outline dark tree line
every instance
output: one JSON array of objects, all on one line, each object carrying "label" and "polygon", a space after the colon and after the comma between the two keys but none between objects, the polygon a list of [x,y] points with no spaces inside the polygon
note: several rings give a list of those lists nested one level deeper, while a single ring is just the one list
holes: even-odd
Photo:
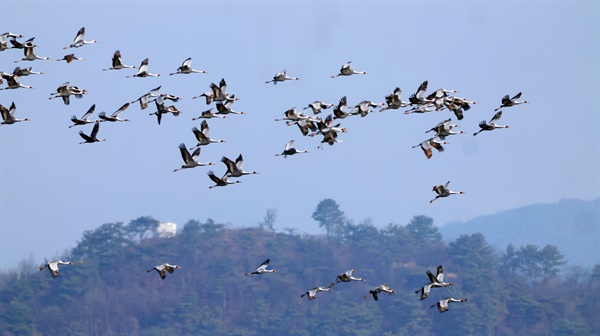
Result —
[{"label": "dark tree line", "polygon": [[[61,276],[53,280],[47,271],[37,272],[40,261],[24,260],[16,270],[0,272],[0,335],[341,335],[587,335],[600,333],[597,303],[600,298],[600,264],[589,270],[574,267],[566,268],[563,256],[554,245],[509,247],[503,252],[494,250],[481,234],[464,235],[446,245],[430,217],[416,216],[407,224],[391,223],[379,229],[369,218],[356,223],[346,218],[335,201],[327,198],[318,205],[312,217],[326,230],[326,236],[276,232],[277,211],[271,208],[256,228],[230,228],[211,219],[205,221],[189,220],[173,238],[159,238],[154,233],[158,220],[143,216],[128,223],[106,223],[94,230],[84,232],[76,247],[60,258],[76,263],[61,267]],[[455,282],[453,287],[432,289],[430,297],[422,301],[414,292],[428,282],[425,270],[434,270],[440,263],[446,269],[446,281]],[[314,301],[299,298],[310,287],[327,285],[347,269],[356,269],[356,274],[368,281],[336,284],[331,293],[319,293]],[[146,270],[165,261],[183,266],[164,280]],[[444,314],[428,307],[446,296],[470,299],[466,303],[454,305]],[[378,302],[362,297],[382,283],[388,284],[397,293],[381,296]],[[252,271],[268,257],[276,273],[245,277],[244,273]]]}]

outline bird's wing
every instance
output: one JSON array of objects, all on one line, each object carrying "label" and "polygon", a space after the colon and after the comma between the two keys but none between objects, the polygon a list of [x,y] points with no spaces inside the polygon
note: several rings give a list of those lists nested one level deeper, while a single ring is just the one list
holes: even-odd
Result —
[{"label": "bird's wing", "polygon": [[438,281],[438,280],[433,274],[431,271],[427,270],[426,273],[431,283],[437,283]]},{"label": "bird's wing", "polygon": [[123,112],[129,107],[130,103],[131,102],[127,102],[116,111],[112,114],[112,117],[116,117]]},{"label": "bird's wing", "polygon": [[510,96],[509,95],[505,95],[502,99],[502,105],[510,104],[511,102]]},{"label": "bird's wing", "polygon": [[190,67],[191,69],[192,58],[191,57],[187,58],[182,64],[182,67]]},{"label": "bird's wing", "polygon": [[2,119],[6,121],[9,117],[10,119],[10,114],[7,108],[0,104],[0,111],[2,118]]},{"label": "bird's wing", "polygon": [[512,97],[511,100],[515,100],[520,98],[522,93],[523,92],[519,92],[519,93]]},{"label": "bird's wing", "polygon": [[189,163],[193,161],[192,157],[186,147],[184,143],[181,143],[179,146],[180,151],[182,158],[185,163]]},{"label": "bird's wing", "polygon": [[149,62],[148,58],[147,58],[142,61],[140,66],[138,70],[138,74],[142,73],[147,71],[147,69]]},{"label": "bird's wing", "polygon": [[97,137],[97,134],[99,130],[99,127],[100,123],[96,121],[93,127],[92,131],[90,135],[91,138],[94,139]]},{"label": "bird's wing", "polygon": [[85,114],[83,115],[82,120],[87,120],[95,110],[95,106],[97,105],[93,104]]},{"label": "bird's wing", "polygon": [[500,119],[502,115],[502,111],[498,111],[493,117],[490,121],[490,124],[494,124]]},{"label": "bird's wing", "polygon": [[285,151],[288,151],[294,148],[294,140],[291,140],[291,141],[287,143],[285,147]]},{"label": "bird's wing", "polygon": [[448,189],[450,182],[451,181],[447,181],[447,182],[444,186],[443,185],[444,189],[448,190]]},{"label": "bird's wing", "polygon": [[84,39],[85,31],[85,27],[81,27],[83,28],[80,28],[75,38],[74,39],[74,44],[79,41],[82,41]]},{"label": "bird's wing", "polygon": [[89,136],[82,131],[79,131],[79,135],[86,141],[88,142],[92,142],[94,139]]},{"label": "bird's wing", "polygon": [[271,259],[268,259],[262,263],[257,269],[257,271],[264,270],[268,267],[270,260]]},{"label": "bird's wing", "polygon": [[219,184],[223,183],[223,180],[217,177],[212,170],[210,171],[208,171],[207,174],[211,180],[217,184]]},{"label": "bird's wing", "polygon": [[240,171],[242,170],[243,164],[243,157],[241,153],[236,159],[235,164]]}]

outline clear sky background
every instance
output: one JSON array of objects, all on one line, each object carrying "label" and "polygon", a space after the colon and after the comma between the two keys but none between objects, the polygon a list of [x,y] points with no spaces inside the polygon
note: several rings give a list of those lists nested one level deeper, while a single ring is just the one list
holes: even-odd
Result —
[{"label": "clear sky background", "polygon": [[[182,1],[158,2],[0,1],[0,30],[35,37],[36,53],[54,60],[13,63],[24,56],[21,49],[0,51],[0,70],[10,73],[17,64],[46,74],[21,78],[22,83],[35,89],[0,90],[0,103],[8,107],[14,100],[19,118],[29,117],[30,122],[0,127],[0,269],[12,268],[23,258],[50,259],[75,246],[82,233],[107,222],[128,221],[145,215],[182,225],[190,219],[211,219],[237,227],[257,225],[269,207],[278,210],[277,230],[289,227],[308,233],[322,232],[311,216],[320,200],[332,197],[355,223],[369,217],[378,228],[391,223],[405,224],[415,215],[431,216],[438,225],[537,203],[552,203],[564,198],[593,199],[599,197],[599,3],[595,1],[544,2],[538,1],[332,2]],[[317,149],[320,139],[303,137],[297,128],[273,121],[291,107],[303,108],[316,99],[335,104],[346,95],[350,106],[366,99],[380,102],[397,87],[401,87],[405,101],[425,79],[429,81],[429,92],[439,88],[460,90],[458,96],[477,101],[459,124],[466,134],[448,137],[446,151],[427,160],[420,149],[410,148],[428,138],[424,132],[453,114],[448,111],[404,115],[404,108],[341,120],[350,133],[338,136],[347,142]],[[218,165],[172,172],[182,164],[178,144],[196,145],[191,129],[201,123],[191,120],[208,107],[202,99],[191,100],[224,77],[229,92],[240,98],[233,107],[248,114],[208,120],[212,137],[228,142],[202,147],[201,162],[212,161]],[[160,84],[163,92],[183,97],[176,105],[183,112],[179,117],[165,116],[161,126],[156,124],[154,104],[144,111],[134,104],[120,116],[132,120],[128,123],[101,123],[99,137],[107,142],[80,145],[79,131],[91,132],[91,125],[68,128],[72,114],[81,117],[91,105],[109,114]],[[220,157],[234,158],[241,153],[245,158],[244,168],[261,174],[242,177],[240,184],[210,189],[209,168],[221,175],[226,171]],[[480,120],[490,120],[503,95],[521,93],[530,104],[505,109],[500,123],[512,127],[472,136]],[[158,78],[124,78],[136,70],[105,71],[118,48],[125,64],[138,66],[145,57],[149,58],[149,71],[164,75]],[[47,97],[66,81],[90,92],[81,99],[72,99],[69,106]],[[431,203],[433,186],[451,180],[451,189],[467,192]],[[64,51],[83,25],[86,29],[86,40],[98,39],[99,43]],[[170,76],[186,57],[193,57],[193,67],[209,73]],[[285,158],[273,156],[294,138],[297,149],[308,149],[310,153]],[[264,83],[282,69],[302,79],[273,85]],[[331,79],[348,60],[354,68],[370,74]],[[87,59],[69,64],[55,61],[69,52]]]}]

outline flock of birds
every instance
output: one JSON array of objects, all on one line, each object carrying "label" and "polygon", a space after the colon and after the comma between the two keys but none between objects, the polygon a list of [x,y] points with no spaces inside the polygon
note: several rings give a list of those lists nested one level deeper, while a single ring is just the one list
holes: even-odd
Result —
[{"label": "flock of birds", "polygon": [[[451,95],[459,91],[440,88],[427,94],[428,81],[423,81],[415,92],[410,94],[407,102],[402,99],[402,91],[398,86],[381,104],[366,99],[353,106],[348,106],[347,96],[342,97],[337,104],[314,101],[300,111],[295,107],[284,112],[284,117],[274,121],[284,121],[287,126],[296,125],[303,136],[321,137],[320,149],[325,144],[332,145],[345,142],[338,135],[349,131],[341,125],[341,120],[355,116],[366,117],[377,109],[381,112],[389,110],[405,109],[404,114],[422,113],[449,110],[460,121],[475,102],[467,99]],[[189,149],[183,142],[178,147],[183,161],[183,165],[173,171],[215,165],[211,162],[200,162],[201,147],[226,141],[211,138],[208,119],[228,117],[246,112],[233,110],[233,105],[239,98],[228,92],[225,78],[217,84],[211,83],[208,90],[192,99],[203,98],[211,107],[192,120],[202,119],[200,128],[193,127],[192,132],[198,143]],[[159,126],[165,115],[171,114],[176,117],[181,113],[175,105],[167,105],[167,101],[175,103],[181,98],[174,95],[160,92],[161,85],[132,101],[127,102],[110,115],[100,111],[96,120],[92,119],[96,105],[92,105],[82,117],[72,116],[69,128],[91,124],[93,129],[88,133],[80,130],[79,134],[83,141],[79,144],[86,144],[107,141],[98,137],[101,123],[129,122],[120,116],[132,105],[139,102],[140,109],[144,110],[153,102],[157,110],[149,115],[156,115]],[[433,156],[433,149],[443,153],[446,137],[465,133],[456,130],[459,126],[448,117],[427,131],[435,133],[412,148],[422,148],[427,160]],[[241,181],[229,179],[259,173],[243,170],[243,157],[241,153],[234,161],[224,156],[220,159],[227,169],[223,175],[218,176],[211,170],[206,173],[213,183],[209,188],[227,186]],[[0,35],[0,51],[8,49],[23,49],[24,57],[16,62],[51,59],[35,55],[34,37],[21,42],[22,35],[5,33]],[[526,103],[520,92],[512,97],[505,95],[490,121],[481,121],[475,136],[481,132],[510,127],[498,124],[502,114],[502,109]],[[44,73],[32,71],[32,67],[25,68],[17,67],[11,73],[1,72],[0,85],[5,80],[8,85],[0,90],[19,89],[29,89],[33,86],[21,85],[20,78]],[[88,92],[68,82],[59,86],[48,99],[60,98],[65,105],[69,105],[71,96],[80,99]],[[448,287],[453,284],[444,282],[443,268],[439,266],[435,277],[428,269],[427,274],[429,282],[417,291],[423,300],[427,298],[432,288]],[[3,125],[9,125],[30,120],[16,118],[16,106],[13,101],[9,108],[0,104]],[[121,53],[118,49],[112,56],[112,66],[102,71],[136,69],[135,65],[124,65]],[[206,74],[205,70],[193,69],[191,58],[187,58],[176,71],[168,75],[191,74]],[[443,185],[435,185],[433,189],[437,196],[429,203],[441,198],[465,192],[449,190],[449,181]],[[98,42],[85,40],[85,28],[81,28],[72,43],[63,49],[77,48]],[[158,73],[149,73],[149,58],[141,62],[135,74],[125,77],[160,77]],[[332,78],[367,74],[367,72],[353,70],[351,62],[346,62]],[[294,148],[294,139],[286,144],[282,152],[274,155],[285,157],[310,152]],[[287,76],[286,70],[282,70],[264,84],[276,84],[288,81],[295,81],[301,78]],[[165,263],[148,270],[156,270],[163,280],[167,273],[172,273],[181,266]],[[48,268],[53,277],[59,276],[59,265],[70,265],[74,263],[54,260],[39,268]],[[300,296],[313,300],[319,291],[332,291],[335,282],[326,287],[318,286],[310,289]],[[437,306],[441,313],[447,311],[450,302],[467,302],[467,300],[448,297],[431,306]],[[337,276],[337,282],[365,281],[365,278],[355,278],[353,269]],[[379,293],[396,293],[386,283],[368,292],[377,302]],[[244,275],[275,273],[273,269],[268,269],[269,258],[255,270]],[[83,59],[71,53],[58,60],[69,63]],[[319,115],[332,108],[332,113],[323,118]],[[313,115],[304,114],[309,109]]]}]

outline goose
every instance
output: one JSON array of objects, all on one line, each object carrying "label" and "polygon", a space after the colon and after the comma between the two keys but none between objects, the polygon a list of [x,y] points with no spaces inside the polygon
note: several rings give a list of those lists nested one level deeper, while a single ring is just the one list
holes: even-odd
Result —
[{"label": "goose", "polygon": [[51,97],[48,98],[51,99],[57,98],[61,97],[65,105],[70,105],[70,96],[73,95],[78,99],[81,99],[87,92],[86,90],[82,90],[75,86],[70,86],[70,82],[66,82],[57,88],[56,92],[51,93]]},{"label": "goose", "polygon": [[424,300],[429,296],[431,288],[435,288],[452,286],[454,283],[446,283],[443,281],[444,275],[444,271],[442,265],[437,266],[437,273],[435,277],[432,272],[428,270],[426,272],[430,281],[429,283],[425,285],[420,289],[414,292],[416,294],[421,293],[420,300]]},{"label": "goose", "polygon": [[274,120],[277,121],[289,121],[288,122],[288,126],[293,124],[289,122],[290,121],[294,122],[302,120],[316,121],[316,119],[306,116],[302,113],[297,113],[296,111],[296,107],[292,107],[294,108],[289,109],[282,114],[284,114],[284,118],[279,119],[279,118]]},{"label": "goose", "polygon": [[0,124],[1,125],[8,125],[13,124],[17,122],[30,121],[28,118],[20,119],[15,118],[16,109],[16,105],[13,101],[9,109],[0,104],[0,113],[3,121]]},{"label": "goose", "polygon": [[395,293],[395,290],[390,289],[390,288],[387,284],[383,284],[378,287],[372,290],[370,290],[368,294],[364,296],[365,300],[367,298],[369,294],[372,295],[374,300],[377,301],[378,301],[378,294],[382,292],[386,292],[389,296],[390,295],[393,293]]},{"label": "goose", "polygon": [[99,120],[89,120],[89,118],[95,110],[96,105],[94,103],[82,117],[83,118],[79,119],[74,115],[71,117],[71,121],[75,124],[69,126],[69,128],[71,128],[79,125],[83,125],[91,123],[99,122]]},{"label": "goose", "polygon": [[139,100],[140,104],[140,108],[143,110],[147,107],[150,101],[150,98],[159,96],[159,95],[155,93],[158,92],[161,88],[161,86],[159,86],[155,88],[146,93],[137,99],[131,102],[132,104]]},{"label": "goose", "polygon": [[164,280],[166,276],[166,272],[168,272],[171,274],[173,273],[175,269],[178,269],[182,267],[177,265],[172,265],[168,263],[166,263],[159,265],[154,267],[154,268],[147,270],[147,272],[151,272],[155,269],[163,280]]},{"label": "goose", "polygon": [[268,259],[262,263],[255,271],[247,273],[245,273],[245,276],[256,274],[273,273],[277,271],[273,269],[267,269],[268,266],[270,262],[270,259]]},{"label": "goose", "polygon": [[312,300],[316,298],[316,294],[320,291],[332,291],[331,288],[333,285],[334,287],[334,283],[331,283],[329,286],[325,287],[320,287],[322,286],[312,288],[300,296],[302,298],[305,296],[309,297],[308,298],[308,300]]},{"label": "goose", "polygon": [[272,82],[275,86],[278,82],[282,82],[288,80],[299,80],[299,78],[297,77],[290,77],[286,75],[286,70],[284,69],[276,74],[273,78],[273,79],[264,83],[270,83]]},{"label": "goose", "polygon": [[421,105],[431,101],[431,100],[427,99],[426,93],[428,85],[428,81],[426,80],[422,82],[416,92],[414,93],[409,97],[410,105]]},{"label": "goose", "polygon": [[73,43],[69,46],[62,48],[64,49],[83,47],[86,44],[98,43],[97,42],[96,40],[86,41],[84,39],[85,31],[85,27],[83,27],[78,30],[76,37],[74,39]]},{"label": "goose", "polygon": [[32,75],[36,75],[43,74],[43,72],[39,71],[41,72],[32,71],[32,67],[23,68],[17,67],[16,67],[13,72],[13,75],[20,77]]},{"label": "goose", "polygon": [[293,124],[296,124],[299,128],[301,132],[306,137],[309,133],[309,131],[316,132],[318,131],[318,129],[315,123],[315,122],[308,120],[301,120],[293,122]]},{"label": "goose", "polygon": [[516,101],[521,97],[522,93],[523,92],[520,92],[514,96],[511,99],[509,95],[505,95],[502,99],[501,103],[502,103],[500,107],[497,108],[493,111],[497,111],[505,107],[509,107],[525,103],[530,103],[526,100],[522,101]]},{"label": "goose", "polygon": [[499,128],[509,128],[509,126],[507,125],[497,125],[496,122],[500,119],[502,115],[502,111],[498,111],[488,123],[484,120],[479,123],[480,130],[474,133],[473,136],[475,136],[479,133],[483,131],[490,131]]},{"label": "goose", "polygon": [[333,115],[334,115],[333,119],[341,119],[345,118],[350,115],[350,114],[346,112],[347,106],[347,98],[348,97],[344,96],[340,99],[339,104],[334,107],[333,111]]},{"label": "goose", "polygon": [[439,123],[435,126],[429,130],[424,133],[427,133],[433,131],[437,132],[436,133],[435,137],[439,137],[441,140],[445,140],[446,135],[447,136],[459,134],[463,134],[465,132],[463,131],[453,132],[452,129],[459,126],[456,124],[451,124],[451,118],[448,119],[443,121]]},{"label": "goose", "polygon": [[66,63],[70,63],[75,60],[85,60],[85,58],[80,58],[75,56],[75,54],[71,53],[73,54],[68,54],[63,57],[63,58],[55,60],[58,61],[66,61]]},{"label": "goose", "polygon": [[227,167],[227,171],[224,175],[224,177],[240,177],[244,175],[257,174],[259,173],[255,171],[248,172],[243,170],[243,157],[241,153],[236,159],[235,162],[224,156],[223,156],[221,160]]},{"label": "goose", "polygon": [[316,101],[306,106],[303,110],[309,109],[310,108],[315,115],[321,113],[323,109],[327,109],[331,107],[335,106],[335,104],[328,104],[324,103],[321,101]]},{"label": "goose", "polygon": [[122,62],[121,58],[122,58],[120,50],[116,50],[113,55],[112,60],[112,64],[111,68],[103,69],[103,71],[112,70],[118,70],[128,68],[136,68],[136,66],[134,65],[124,65]]},{"label": "goose", "polygon": [[420,147],[423,151],[428,160],[432,157],[432,148],[435,148],[438,152],[442,152],[446,149],[441,145],[445,144],[449,144],[446,142],[439,142],[435,141],[435,138],[431,138],[422,142],[418,145],[412,146],[412,148],[415,148]]},{"label": "goose", "polygon": [[392,94],[389,95],[385,97],[386,101],[385,104],[388,105],[383,107],[380,109],[380,113],[388,109],[396,109],[410,106],[410,102],[406,102],[402,100],[401,96],[402,92],[400,88],[396,87]]},{"label": "goose", "polygon": [[227,177],[226,176],[222,178],[217,177],[212,170],[207,173],[209,177],[215,184],[216,185],[210,186],[209,185],[209,189],[216,187],[226,186],[230,184],[240,183],[242,182],[238,180],[234,181],[229,181]]},{"label": "goose", "polygon": [[142,78],[147,77],[157,77],[161,75],[159,74],[153,74],[148,72],[147,70],[149,62],[149,58],[145,58],[141,63],[137,73],[134,75],[130,76],[126,76],[126,78],[138,77]]},{"label": "goose", "polygon": [[89,136],[87,135],[82,131],[79,132],[79,135],[85,140],[84,142],[80,142],[80,144],[88,143],[101,142],[106,141],[106,139],[98,139],[97,136],[99,129],[100,122],[96,121],[94,124],[91,134]]},{"label": "goose", "polygon": [[353,277],[353,275],[355,271],[354,269],[351,269],[337,276],[337,283],[342,282],[361,281],[365,281],[365,279],[363,278],[359,278]]},{"label": "goose", "polygon": [[215,165],[211,162],[205,163],[200,163],[198,160],[200,155],[201,149],[200,147],[196,148],[192,154],[188,151],[184,143],[180,143],[179,147],[182,158],[185,164],[180,167],[181,168],[174,169],[174,172],[184,169],[197,167],[202,166]]},{"label": "goose", "polygon": [[198,142],[198,143],[195,147],[191,148],[194,149],[200,146],[208,145],[211,143],[222,143],[226,141],[222,140],[219,140],[211,139],[209,134],[210,130],[208,124],[206,120],[201,121],[201,129],[199,130],[195,126],[192,130]]},{"label": "goose", "polygon": [[43,57],[37,56],[34,52],[34,46],[25,46],[24,51],[24,56],[21,60],[17,60],[14,62],[25,61],[45,60],[52,60],[48,57]]},{"label": "goose", "polygon": [[225,103],[221,102],[217,102],[215,106],[217,110],[216,114],[222,115],[231,114],[246,114],[246,112],[240,111],[236,111],[232,110],[231,106],[232,106],[234,101],[240,99],[235,97],[235,95],[230,96],[232,97],[226,97],[226,99]]},{"label": "goose", "polygon": [[6,79],[7,79],[7,87],[3,88],[0,88],[0,90],[14,89],[23,88],[31,89],[34,87],[21,84],[18,79],[19,77],[14,75],[11,75],[7,76],[1,76]]},{"label": "goose", "polygon": [[218,86],[216,84],[212,83],[211,82],[210,87],[212,91],[212,100],[218,102],[227,100],[228,95],[226,92],[227,86],[226,81],[222,78]]},{"label": "goose", "polygon": [[200,73],[204,73],[204,74],[208,73],[204,70],[196,70],[191,67],[192,59],[190,56],[189,58],[187,58],[177,70],[175,73],[171,73],[170,75],[183,74]]},{"label": "goose", "polygon": [[430,308],[437,306],[440,313],[444,313],[444,312],[448,311],[450,302],[466,302],[469,300],[467,299],[456,299],[449,297],[446,298],[439,301],[435,304],[431,305]]},{"label": "goose", "polygon": [[99,112],[98,117],[103,120],[101,121],[116,122],[129,122],[129,119],[121,119],[120,120],[119,115],[123,112],[129,107],[130,103],[131,102],[128,102],[123,105],[116,111],[110,116],[106,116],[106,112]]},{"label": "goose", "polygon": [[306,150],[299,150],[295,149],[294,144],[294,140],[292,140],[287,143],[283,152],[279,154],[275,154],[275,156],[284,156],[284,158],[287,158],[288,155],[294,155],[300,153],[308,153],[308,151]]},{"label": "goose", "polygon": [[203,119],[220,118],[227,118],[227,116],[223,115],[218,115],[212,112],[212,108],[208,109],[210,110],[206,110],[202,112],[200,116],[192,119],[193,120]]},{"label": "goose", "polygon": [[449,196],[453,194],[466,194],[462,191],[457,191],[459,192],[449,190],[448,188],[450,181],[449,181],[444,185],[438,185],[434,186],[432,191],[436,191],[437,195],[434,199],[430,200],[430,203],[441,197],[445,197]]},{"label": "goose", "polygon": [[332,76],[331,77],[331,78],[335,78],[339,76],[349,76],[355,74],[367,74],[367,72],[363,71],[356,71],[351,68],[351,61],[349,61],[341,67],[339,74]]},{"label": "goose", "polygon": [[60,276],[59,269],[59,265],[73,265],[73,262],[67,261],[67,262],[60,260],[54,260],[56,261],[51,261],[42,266],[39,266],[39,270],[41,271],[45,269],[46,268],[48,268],[53,278]]}]

